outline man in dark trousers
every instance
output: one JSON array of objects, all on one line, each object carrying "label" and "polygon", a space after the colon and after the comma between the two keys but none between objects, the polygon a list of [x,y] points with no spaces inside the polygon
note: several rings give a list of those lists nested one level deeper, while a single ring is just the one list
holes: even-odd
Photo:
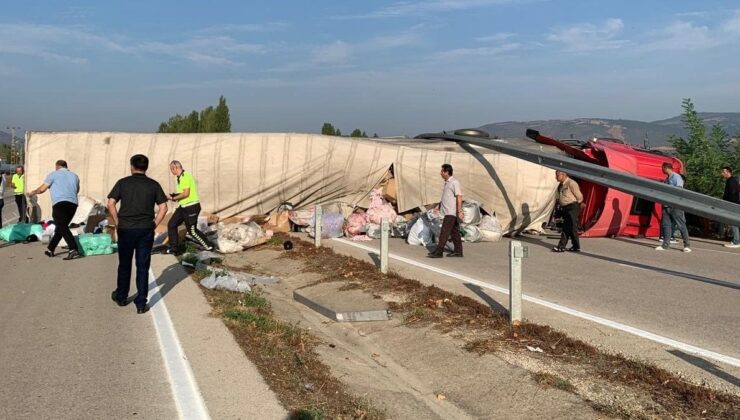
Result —
[{"label": "man in dark trousers", "polygon": [[[654,249],[661,251],[670,249],[670,240],[672,236],[672,225],[675,224],[680,233],[684,243],[683,252],[688,253],[692,251],[690,247],[689,236],[686,224],[685,215],[683,210],[673,207],[668,206],[664,204],[662,209],[661,230],[663,240],[662,244]],[[666,176],[665,183],[678,188],[684,188],[684,181],[682,176],[674,171],[671,163],[665,161],[661,167],[662,171]]]},{"label": "man in dark trousers", "polygon": [[[724,200],[737,204],[740,204],[740,180],[736,177],[733,176],[732,167],[726,166],[722,168],[721,174],[723,178],[725,178],[726,183],[723,196]],[[730,243],[724,245],[724,247],[731,248],[740,248],[740,228],[737,226],[732,226],[732,239]]]},{"label": "man in dark trousers", "polygon": [[[119,261],[117,281],[117,288],[112,292],[111,299],[120,306],[125,306],[128,302],[128,295],[130,287],[132,260],[136,254],[136,278],[137,294],[134,300],[138,315],[147,312],[149,308],[147,304],[148,294],[149,274],[154,236],[154,230],[163,220],[167,212],[167,198],[161,186],[154,180],[146,176],[149,161],[147,157],[139,154],[130,158],[131,176],[119,180],[108,195],[107,209],[113,221],[113,227],[117,228]],[[120,210],[116,210],[116,204],[120,201]],[[159,207],[155,218],[155,205]]]},{"label": "man in dark trousers", "polygon": [[463,257],[462,241],[459,229],[459,223],[463,218],[463,199],[461,186],[459,181],[453,177],[453,167],[449,164],[443,164],[441,168],[440,175],[444,181],[442,196],[438,208],[444,217],[443,220],[438,244],[436,249],[428,254],[428,258],[442,258],[445,245],[451,236],[454,247],[454,251],[446,255],[449,257]]},{"label": "man in dark trousers", "polygon": [[11,179],[11,186],[14,190],[14,197],[18,209],[19,217],[18,223],[28,223],[28,218],[26,214],[27,204],[25,196],[25,182],[24,167],[20,165],[15,168],[15,173]]},{"label": "man in dark trousers", "polygon": [[[580,252],[580,244],[578,232],[578,226],[581,207],[583,200],[583,196],[580,190],[579,185],[564,172],[560,171],[556,171],[556,179],[559,183],[557,190],[557,200],[561,210],[563,218],[563,224],[560,241],[552,250],[554,252],[562,252],[566,251],[576,252]],[[571,248],[566,248],[569,239],[571,242]]]},{"label": "man in dark trousers", "polygon": [[69,229],[69,225],[73,218],[78,207],[79,179],[77,175],[69,170],[66,160],[58,160],[55,164],[56,170],[49,173],[41,186],[29,193],[30,197],[50,190],[52,205],[52,216],[55,226],[54,234],[49,243],[45,254],[49,257],[54,257],[54,252],[62,237],[63,237],[69,249],[68,255],[63,260],[69,260],[79,258],[80,256],[75,238]]},{"label": "man in dark trousers", "polygon": [[168,253],[177,254],[179,241],[178,230],[179,225],[185,224],[188,234],[206,250],[211,251],[213,247],[202,232],[196,228],[199,214],[201,209],[196,181],[191,173],[184,170],[181,163],[174,159],[170,164],[170,171],[176,178],[176,192],[171,195],[171,200],[178,203],[178,207],[172,216],[168,224],[168,230],[169,246],[167,250]]}]

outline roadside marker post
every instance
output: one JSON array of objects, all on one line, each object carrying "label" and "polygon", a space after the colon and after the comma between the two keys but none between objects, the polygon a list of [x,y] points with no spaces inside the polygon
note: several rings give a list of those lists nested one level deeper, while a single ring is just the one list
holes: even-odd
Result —
[{"label": "roadside marker post", "polygon": [[520,325],[522,318],[522,259],[528,257],[528,247],[522,246],[520,241],[511,240],[510,243],[509,257],[510,255],[509,303],[510,323],[514,326]]},{"label": "roadside marker post", "polygon": [[315,209],[314,232],[315,236],[314,240],[315,246],[317,248],[321,246],[322,226],[322,213],[323,213],[321,205],[317,205]]},{"label": "roadside marker post", "polygon": [[388,269],[389,238],[390,227],[387,219],[383,218],[381,221],[381,231],[380,254],[380,272],[387,275]]}]

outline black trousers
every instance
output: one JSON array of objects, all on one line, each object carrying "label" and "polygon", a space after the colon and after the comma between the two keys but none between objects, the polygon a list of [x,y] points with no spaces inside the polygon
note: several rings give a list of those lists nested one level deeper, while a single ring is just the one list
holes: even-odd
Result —
[{"label": "black trousers", "polygon": [[49,243],[48,249],[53,252],[56,248],[62,237],[63,237],[70,251],[74,250],[78,250],[77,244],[75,239],[69,228],[69,225],[77,209],[78,205],[67,201],[62,201],[52,206],[52,215],[55,226],[54,234]]},{"label": "black trousers", "polygon": [[578,224],[580,212],[580,203],[573,203],[566,206],[562,207],[563,217],[563,223],[560,241],[559,240],[558,247],[561,248],[565,248],[570,238],[570,240],[573,248],[580,249],[580,243],[578,233]]},{"label": "black trousers", "polygon": [[195,241],[205,248],[210,248],[210,244],[205,235],[197,229],[198,216],[201,210],[200,204],[195,204],[190,206],[177,208],[168,223],[168,228],[169,248],[176,248],[179,242],[178,229],[179,225],[184,223],[188,232]]},{"label": "black trousers", "polygon": [[149,272],[151,260],[151,255],[154,239],[154,228],[147,229],[118,229],[118,253],[119,261],[117,277],[117,288],[115,292],[116,296],[119,300],[127,300],[130,288],[132,265],[132,261],[135,254],[136,259],[136,279],[137,295],[134,301],[137,307],[144,306],[147,302],[149,286]]},{"label": "black trousers", "polygon": [[446,215],[443,219],[439,240],[436,250],[434,252],[439,254],[443,253],[445,245],[450,238],[451,237],[454,247],[454,252],[458,253],[462,253],[462,239],[459,230],[459,219],[455,216]]},{"label": "black trousers", "polygon": [[19,218],[18,223],[28,223],[28,218],[26,214],[26,200],[23,194],[15,194],[15,200],[18,210],[19,214]]},{"label": "black trousers", "polygon": [[2,228],[2,220],[3,222],[2,214],[2,210],[4,206],[4,200],[1,196],[0,198],[0,228]]}]

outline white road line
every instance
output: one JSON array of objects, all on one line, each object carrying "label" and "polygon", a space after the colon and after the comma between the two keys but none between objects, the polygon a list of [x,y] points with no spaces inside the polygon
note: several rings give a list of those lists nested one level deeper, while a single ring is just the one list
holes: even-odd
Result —
[{"label": "white road line", "polygon": [[[184,353],[163,298],[160,293],[161,286],[157,285],[150,293],[150,299],[156,299],[156,303],[150,310],[168,375],[173,395],[180,419],[210,420],[210,417],[189,363]],[[157,280],[150,268],[149,273],[149,283]]]},{"label": "white road line", "polygon": [[[740,359],[708,350],[675,340],[627,325],[583,312],[554,303],[523,294],[522,299],[554,310],[616,329],[665,345],[690,353],[722,362],[740,368]],[[472,284],[509,295],[508,289],[490,284],[464,275],[435,267],[404,257],[389,252],[389,257],[407,264],[422,268]],[[379,253],[377,249],[335,237],[334,241],[376,253]]]}]

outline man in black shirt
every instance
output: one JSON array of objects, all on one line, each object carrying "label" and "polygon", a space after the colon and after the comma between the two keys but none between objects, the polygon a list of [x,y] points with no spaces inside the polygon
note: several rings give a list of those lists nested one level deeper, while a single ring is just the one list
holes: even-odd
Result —
[{"label": "man in black shirt", "polygon": [[[167,199],[161,186],[154,180],[146,176],[149,162],[145,155],[135,155],[130,160],[132,175],[119,180],[108,195],[107,208],[117,230],[119,263],[117,281],[117,288],[110,297],[120,306],[126,306],[130,287],[132,260],[136,254],[136,275],[137,295],[134,301],[138,314],[143,314],[149,309],[147,304],[149,274],[155,227],[161,223],[167,211]],[[155,220],[154,205],[159,205]],[[116,204],[121,201],[120,210],[116,210]]]},{"label": "man in black shirt", "polygon": [[[737,178],[733,176],[732,170],[728,165],[722,168],[721,174],[724,179],[725,177],[726,183],[723,198],[725,200],[736,204],[740,204],[740,182]],[[723,246],[731,248],[740,248],[740,228],[737,226],[731,226],[733,236],[730,243]]]}]

